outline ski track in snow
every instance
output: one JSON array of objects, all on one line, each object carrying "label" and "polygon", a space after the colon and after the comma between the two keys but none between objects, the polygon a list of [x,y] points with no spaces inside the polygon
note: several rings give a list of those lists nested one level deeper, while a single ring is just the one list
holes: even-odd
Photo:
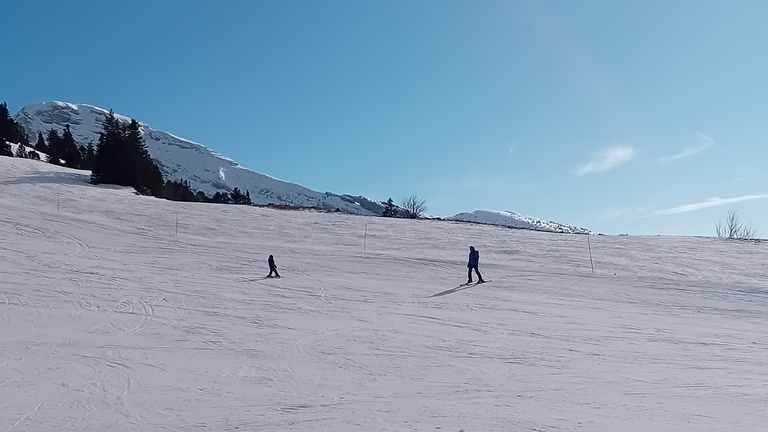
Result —
[{"label": "ski track in snow", "polygon": [[[122,188],[90,186],[77,178],[88,174],[19,159],[0,158],[0,281],[0,431],[254,430],[333,431],[638,431],[764,430],[768,382],[764,371],[768,302],[767,243],[727,242],[704,238],[592,236],[594,273],[591,268],[585,236],[532,232],[443,221],[412,221],[247,207],[169,202],[135,195]],[[469,244],[481,251],[480,271],[491,283],[463,287]],[[267,255],[274,254],[283,279],[265,279]]]}]

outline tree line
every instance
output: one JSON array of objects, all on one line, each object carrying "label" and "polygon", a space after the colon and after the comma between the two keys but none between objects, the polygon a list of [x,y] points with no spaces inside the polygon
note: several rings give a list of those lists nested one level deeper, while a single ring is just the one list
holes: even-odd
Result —
[{"label": "tree line", "polygon": [[[187,180],[165,180],[156,162],[149,154],[141,132],[139,122],[134,119],[127,123],[119,121],[111,110],[102,123],[102,131],[99,135],[98,143],[88,142],[85,146],[77,143],[67,123],[61,131],[51,128],[44,134],[40,131],[32,150],[28,150],[30,142],[25,129],[11,117],[5,101],[0,106],[0,156],[11,156],[41,160],[40,153],[48,155],[49,163],[71,168],[91,171],[90,180],[91,184],[115,184],[134,188],[138,193],[176,201],[201,202],[246,205],[252,205],[249,190],[244,192],[236,187],[229,193],[216,192],[211,198],[202,191],[194,191]],[[402,200],[398,207],[391,198],[385,203],[382,216],[415,219],[423,217],[426,210],[426,202],[415,194]],[[19,143],[14,155],[9,142]]]},{"label": "tree line", "polygon": [[[61,132],[53,127],[44,134],[40,131],[33,150],[29,150],[30,142],[25,129],[11,117],[6,102],[0,105],[0,156],[41,159],[40,153],[47,154],[49,163],[71,168],[91,171],[90,182],[94,184],[115,184],[134,188],[138,193],[178,201],[188,201],[248,205],[252,204],[249,191],[242,192],[237,186],[229,193],[216,192],[211,198],[201,191],[194,192],[187,180],[165,180],[155,160],[151,158],[143,138],[138,121],[133,119],[128,123],[120,122],[111,110],[102,123],[102,131],[97,144],[78,145],[68,123]],[[11,150],[10,142],[19,144],[15,153]]]}]

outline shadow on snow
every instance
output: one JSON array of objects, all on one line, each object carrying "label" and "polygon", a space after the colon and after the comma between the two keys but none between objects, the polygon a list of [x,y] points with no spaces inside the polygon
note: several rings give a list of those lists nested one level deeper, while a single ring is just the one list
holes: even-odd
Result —
[{"label": "shadow on snow", "polygon": [[446,290],[442,292],[431,295],[429,298],[438,297],[447,295],[455,293],[475,286],[478,284],[472,283],[470,284],[462,284],[454,288]]}]

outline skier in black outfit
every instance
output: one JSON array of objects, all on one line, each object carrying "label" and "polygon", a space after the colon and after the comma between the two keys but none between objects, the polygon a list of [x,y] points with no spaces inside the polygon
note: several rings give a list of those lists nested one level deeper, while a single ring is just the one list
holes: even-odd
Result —
[{"label": "skier in black outfit", "polygon": [[269,255],[268,262],[270,270],[269,275],[266,277],[272,277],[273,273],[274,273],[275,277],[279,278],[281,277],[277,271],[277,267],[275,263],[273,255]]},{"label": "skier in black outfit", "polygon": [[472,270],[474,270],[477,275],[479,280],[478,283],[483,283],[485,282],[478,269],[479,259],[479,252],[472,246],[470,246],[469,260],[467,265],[468,269],[468,284],[472,282]]}]

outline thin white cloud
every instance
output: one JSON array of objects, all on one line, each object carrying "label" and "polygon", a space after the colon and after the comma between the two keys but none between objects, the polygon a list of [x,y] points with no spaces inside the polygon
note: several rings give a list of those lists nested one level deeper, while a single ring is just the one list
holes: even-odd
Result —
[{"label": "thin white cloud", "polygon": [[684,159],[692,156],[715,144],[714,139],[704,134],[699,132],[697,135],[697,145],[685,148],[680,152],[674,155],[662,157],[661,162],[671,162],[677,160]]},{"label": "thin white cloud", "polygon": [[615,146],[593,154],[593,158],[584,166],[575,172],[579,177],[587,174],[607,171],[626,163],[633,159],[637,152],[636,149],[630,146]]},{"label": "thin white cloud", "polygon": [[688,204],[668,209],[660,210],[638,217],[627,219],[628,220],[633,220],[688,212],[695,211],[707,208],[727,205],[738,202],[768,198],[768,194],[759,194],[757,195],[747,195],[723,199],[718,197],[710,198],[702,202],[692,204]]},{"label": "thin white cloud", "polygon": [[618,219],[630,216],[630,215],[641,214],[647,211],[645,207],[638,207],[636,208],[617,208],[609,209],[598,215],[599,218],[603,220],[609,220]]}]

